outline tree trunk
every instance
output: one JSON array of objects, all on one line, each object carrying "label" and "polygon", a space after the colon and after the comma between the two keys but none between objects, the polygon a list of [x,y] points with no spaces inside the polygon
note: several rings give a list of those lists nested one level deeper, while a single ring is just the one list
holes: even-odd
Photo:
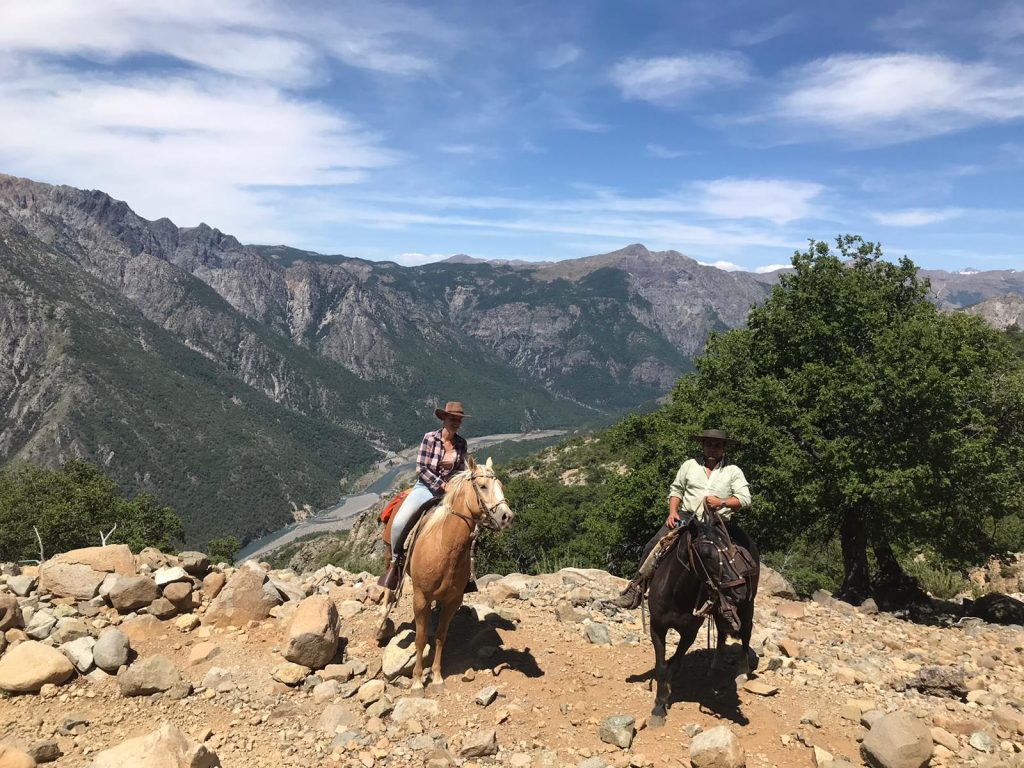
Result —
[{"label": "tree trunk", "polygon": [[874,595],[880,607],[887,609],[905,607],[910,604],[929,600],[928,596],[920,587],[916,580],[906,573],[898,561],[886,537],[880,534],[872,537],[873,550],[877,560],[878,572],[875,586]]},{"label": "tree trunk", "polygon": [[844,515],[840,531],[844,571],[844,578],[839,597],[854,604],[859,604],[871,594],[871,582],[867,556],[867,533],[863,522],[857,514],[849,512]]}]

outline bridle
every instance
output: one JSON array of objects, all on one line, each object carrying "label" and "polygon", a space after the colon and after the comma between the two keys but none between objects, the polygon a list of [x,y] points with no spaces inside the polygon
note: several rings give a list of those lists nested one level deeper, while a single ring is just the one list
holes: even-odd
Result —
[{"label": "bridle", "polygon": [[449,507],[449,513],[466,521],[471,529],[475,529],[478,524],[491,530],[499,530],[499,526],[494,517],[494,511],[503,504],[507,505],[507,501],[503,499],[490,506],[483,499],[480,488],[475,481],[478,477],[495,478],[494,470],[486,469],[482,470],[478,469],[472,472],[468,480],[474,491],[480,513],[479,517],[462,514]]}]

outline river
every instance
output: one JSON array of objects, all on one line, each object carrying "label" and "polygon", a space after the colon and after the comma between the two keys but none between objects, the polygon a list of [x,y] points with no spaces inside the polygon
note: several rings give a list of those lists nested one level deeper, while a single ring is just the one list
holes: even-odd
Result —
[{"label": "river", "polygon": [[[336,504],[318,512],[306,520],[295,522],[251,542],[237,553],[236,561],[241,562],[246,559],[259,558],[299,538],[313,534],[349,530],[360,516],[390,490],[399,476],[414,470],[417,445],[393,454],[357,481],[357,487],[362,487],[362,491],[354,494],[342,496]],[[565,434],[565,430],[545,430],[526,433],[508,433],[466,438],[471,451],[476,451],[505,442],[541,439]]]}]

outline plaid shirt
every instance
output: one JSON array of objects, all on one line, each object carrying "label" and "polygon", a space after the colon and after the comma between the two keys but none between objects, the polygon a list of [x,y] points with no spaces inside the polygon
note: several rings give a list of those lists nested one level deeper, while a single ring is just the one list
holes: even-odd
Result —
[{"label": "plaid shirt", "polygon": [[453,441],[456,455],[453,468],[446,472],[442,471],[441,464],[444,454],[444,443],[441,429],[425,434],[418,453],[416,467],[418,477],[436,496],[442,492],[442,483],[448,479],[454,474],[465,469],[468,450],[467,440],[456,434]]}]

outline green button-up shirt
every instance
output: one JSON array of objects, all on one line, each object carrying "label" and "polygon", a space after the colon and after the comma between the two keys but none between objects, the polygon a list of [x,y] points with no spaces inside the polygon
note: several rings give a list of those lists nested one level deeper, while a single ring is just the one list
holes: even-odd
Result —
[{"label": "green button-up shirt", "polygon": [[[670,487],[669,496],[681,499],[682,509],[703,519],[704,510],[703,503],[705,497],[713,495],[726,499],[734,495],[741,503],[741,510],[749,507],[751,500],[749,485],[742,471],[735,465],[723,460],[708,476],[703,465],[695,459],[689,459],[681,465]],[[734,510],[723,508],[719,513],[727,520]]]}]

